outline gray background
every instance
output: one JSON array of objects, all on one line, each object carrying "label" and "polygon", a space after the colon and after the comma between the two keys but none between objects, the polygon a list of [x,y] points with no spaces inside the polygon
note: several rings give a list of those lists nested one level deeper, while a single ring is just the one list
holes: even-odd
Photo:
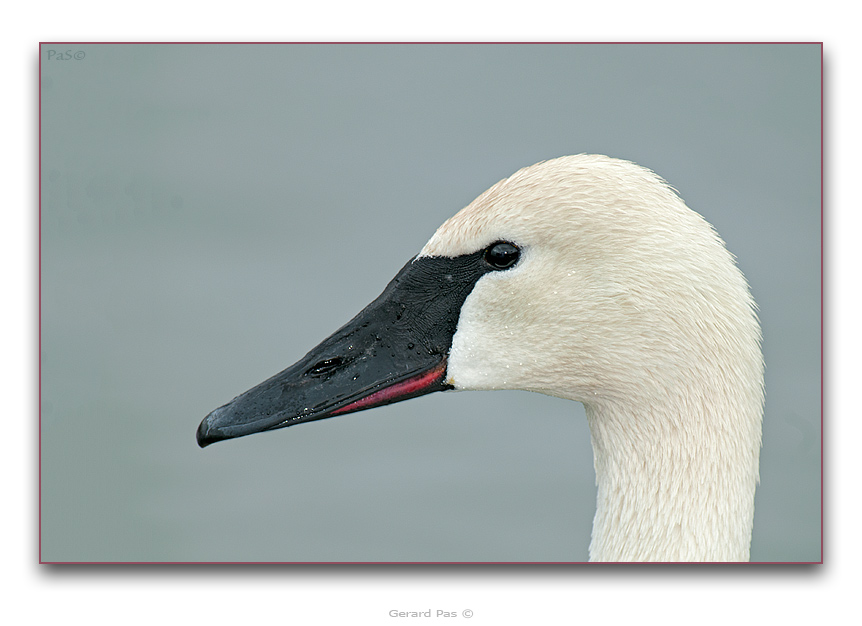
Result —
[{"label": "gray background", "polygon": [[[448,393],[198,449],[193,432],[203,415],[293,362],[365,306],[444,221],[494,182],[535,161],[573,153],[596,152],[633,160],[658,172],[716,227],[739,260],[761,309],[767,367],[767,404],[751,559],[763,561],[817,561],[820,557],[820,45],[43,45],[41,52],[41,558],[48,561],[585,561],[596,494],[589,436],[581,405],[526,392]],[[56,59],[66,49],[84,58]]]}]

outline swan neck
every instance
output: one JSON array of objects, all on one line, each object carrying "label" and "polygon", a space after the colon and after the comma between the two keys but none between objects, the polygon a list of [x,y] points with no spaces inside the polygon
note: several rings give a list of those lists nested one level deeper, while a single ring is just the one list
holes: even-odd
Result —
[{"label": "swan neck", "polygon": [[592,442],[597,483],[597,506],[590,549],[590,561],[748,561],[753,518],[755,487],[758,479],[759,435],[759,416],[727,408],[725,414],[716,414],[691,405],[690,400],[672,406],[636,411],[613,405],[594,405],[586,407]]}]

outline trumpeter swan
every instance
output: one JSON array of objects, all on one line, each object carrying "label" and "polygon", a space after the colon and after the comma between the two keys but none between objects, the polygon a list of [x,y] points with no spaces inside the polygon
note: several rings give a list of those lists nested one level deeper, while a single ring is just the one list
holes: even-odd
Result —
[{"label": "trumpeter swan", "polygon": [[378,406],[440,390],[523,389],[583,402],[591,434],[598,492],[590,552],[591,561],[748,561],[761,440],[763,372],[759,325],[746,281],[713,228],[654,173],[630,162],[591,154],[557,158],[528,167],[495,185],[442,225],[373,303],[297,363],[209,414],[197,431],[199,445]]}]

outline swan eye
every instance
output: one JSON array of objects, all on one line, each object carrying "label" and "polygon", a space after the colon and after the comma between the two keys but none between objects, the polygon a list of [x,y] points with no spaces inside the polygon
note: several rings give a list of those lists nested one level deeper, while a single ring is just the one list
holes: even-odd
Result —
[{"label": "swan eye", "polygon": [[513,266],[520,259],[520,249],[516,246],[508,242],[497,242],[488,247],[485,251],[484,259],[492,268],[500,270],[507,269]]}]

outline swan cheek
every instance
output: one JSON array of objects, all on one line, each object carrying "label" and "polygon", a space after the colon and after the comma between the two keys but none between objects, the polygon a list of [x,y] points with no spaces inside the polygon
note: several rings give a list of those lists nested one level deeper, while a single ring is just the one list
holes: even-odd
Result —
[{"label": "swan cheek", "polygon": [[455,334],[452,339],[445,382],[456,390],[491,390],[519,388],[514,379],[518,374],[507,361],[507,337],[497,329],[495,323],[489,320],[486,298],[482,298],[481,285],[476,288],[467,298],[462,306]]}]

